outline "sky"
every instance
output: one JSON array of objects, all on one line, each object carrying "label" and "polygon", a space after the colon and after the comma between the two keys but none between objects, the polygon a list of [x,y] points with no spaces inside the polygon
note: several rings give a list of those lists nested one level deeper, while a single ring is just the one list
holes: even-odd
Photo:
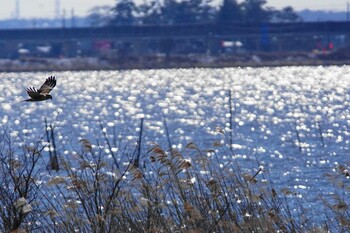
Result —
[{"label": "sky", "polygon": [[[73,13],[76,16],[86,16],[89,10],[95,6],[109,5],[111,6],[115,5],[117,1],[115,0],[0,0],[0,19],[7,19],[16,18],[17,15],[15,6],[17,1],[20,3],[18,12],[20,18],[55,18],[56,14],[55,8],[56,2],[60,2],[60,13],[65,12],[66,17],[70,17]],[[341,11],[346,11],[347,5],[350,0],[279,0],[268,0],[266,5],[277,9],[281,9],[286,6],[292,6],[296,10],[301,10],[305,9],[318,10]],[[135,2],[142,2],[145,0],[135,0]],[[214,0],[219,4],[220,0]]]}]

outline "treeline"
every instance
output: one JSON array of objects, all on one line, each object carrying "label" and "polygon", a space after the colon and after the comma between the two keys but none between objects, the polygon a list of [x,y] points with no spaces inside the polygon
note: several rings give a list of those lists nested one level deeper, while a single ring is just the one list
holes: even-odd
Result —
[{"label": "treeline", "polygon": [[301,18],[297,15],[292,7],[287,6],[280,10],[266,6],[266,0],[245,0],[239,4],[236,0],[223,0],[220,5],[215,5],[213,0],[184,0],[180,1],[176,0],[152,0],[146,1],[142,4],[136,4],[134,0],[117,0],[114,7],[105,6],[101,6],[91,9],[89,17],[90,23],[93,26],[120,25],[171,24],[183,24],[206,23],[212,22],[221,23],[254,23],[281,22],[292,22],[301,21]]}]

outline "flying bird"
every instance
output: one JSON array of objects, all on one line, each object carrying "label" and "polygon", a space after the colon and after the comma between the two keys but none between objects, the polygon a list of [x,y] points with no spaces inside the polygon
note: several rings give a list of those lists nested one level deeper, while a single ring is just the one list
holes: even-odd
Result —
[{"label": "flying bird", "polygon": [[52,89],[56,86],[56,81],[55,76],[51,76],[49,77],[48,77],[42,86],[38,89],[37,89],[34,87],[28,87],[26,90],[28,94],[31,98],[24,101],[43,101],[48,99],[52,99],[52,96],[49,94]]}]

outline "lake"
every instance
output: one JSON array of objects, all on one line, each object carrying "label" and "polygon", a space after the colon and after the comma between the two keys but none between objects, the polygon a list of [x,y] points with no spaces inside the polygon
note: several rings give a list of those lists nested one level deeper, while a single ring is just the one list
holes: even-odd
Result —
[{"label": "lake", "polygon": [[[0,73],[0,110],[0,129],[9,131],[13,142],[19,144],[35,144],[39,138],[45,138],[45,119],[54,126],[57,134],[57,147],[66,153],[80,146],[79,140],[85,138],[93,142],[102,137],[100,125],[111,140],[117,139],[125,145],[134,145],[139,134],[141,117],[144,119],[142,152],[146,153],[151,142],[155,142],[166,148],[168,144],[167,132],[173,147],[183,151],[187,143],[194,142],[202,150],[213,149],[219,152],[223,149],[218,144],[224,145],[230,142],[218,131],[224,131],[227,138],[232,134],[232,153],[223,155],[220,161],[234,160],[239,162],[243,170],[254,174],[259,167],[263,167],[263,172],[277,188],[289,188],[312,203],[320,196],[329,195],[336,191],[334,185],[324,175],[335,173],[339,165],[345,165],[349,162],[350,86],[350,66],[308,67],[298,67],[201,69],[182,69],[103,71],[16,73]],[[57,85],[52,92],[53,100],[33,103],[21,101],[27,98],[26,87],[33,86],[39,88],[46,78],[54,74],[57,79]],[[116,146],[111,149],[117,151],[120,147]]]}]

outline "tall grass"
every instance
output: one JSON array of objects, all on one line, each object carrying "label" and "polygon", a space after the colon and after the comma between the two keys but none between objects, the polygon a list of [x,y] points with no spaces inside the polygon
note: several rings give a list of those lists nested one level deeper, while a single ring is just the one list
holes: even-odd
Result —
[{"label": "tall grass", "polygon": [[[303,207],[303,201],[288,189],[279,190],[271,186],[268,175],[264,172],[264,168],[258,166],[248,174],[236,160],[222,162],[221,157],[231,155],[232,150],[217,150],[218,144],[213,145],[213,149],[201,150],[195,143],[191,142],[182,150],[171,148],[170,137],[168,146],[153,144],[144,149],[146,144],[142,141],[143,119],[140,124],[140,132],[134,144],[122,145],[118,144],[118,150],[113,150],[111,145],[115,145],[116,139],[105,134],[101,123],[101,138],[97,138],[95,143],[87,139],[81,139],[68,150],[55,139],[55,128],[51,125],[49,134],[44,133],[32,147],[27,146],[25,141],[19,144],[14,143],[6,130],[1,131],[0,156],[0,228],[2,232],[139,232],[319,232],[348,232],[350,228],[350,216],[346,191],[349,187],[349,165],[338,166],[337,175],[327,175],[331,183],[338,186],[339,193],[334,194],[334,201],[321,197],[324,204],[323,210],[327,218],[320,222],[314,212]],[[47,161],[44,149],[49,146],[56,154],[57,163],[52,170],[52,153]],[[225,131],[219,130],[227,139],[232,140],[231,135],[227,136]]]}]

